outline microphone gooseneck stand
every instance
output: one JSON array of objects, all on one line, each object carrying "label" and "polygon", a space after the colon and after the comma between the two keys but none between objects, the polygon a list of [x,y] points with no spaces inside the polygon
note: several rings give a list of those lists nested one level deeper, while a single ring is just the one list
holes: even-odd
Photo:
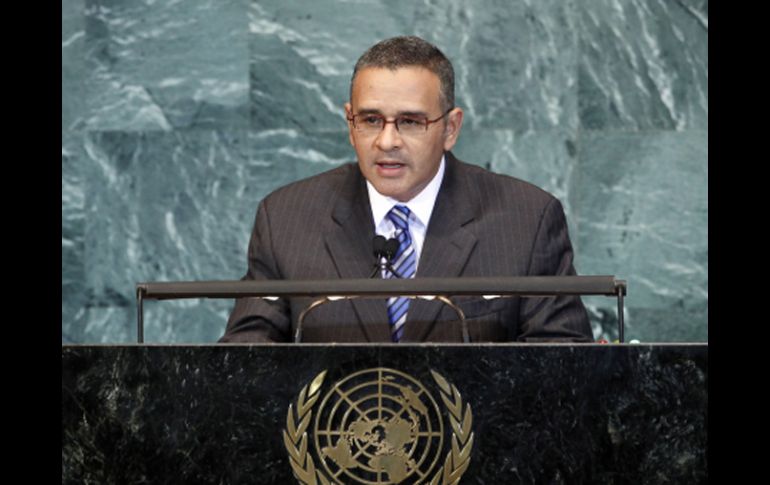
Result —
[{"label": "microphone gooseneck stand", "polygon": [[[397,252],[400,245],[399,241],[395,238],[386,239],[384,236],[376,235],[373,239],[373,253],[376,259],[372,272],[369,277],[370,279],[386,270],[398,278],[403,278],[393,267],[393,260]],[[302,333],[302,326],[304,319],[309,312],[321,305],[332,301],[345,298],[349,299],[355,297],[335,297],[325,296],[315,300],[303,310],[298,318],[294,341],[296,343],[301,343]],[[470,338],[467,324],[465,317],[464,312],[448,298],[442,295],[438,295],[434,297],[421,297],[430,300],[434,299],[438,300],[452,308],[457,314],[460,319],[463,339],[463,343],[470,343]],[[415,296],[409,296],[409,298],[415,298]]]}]

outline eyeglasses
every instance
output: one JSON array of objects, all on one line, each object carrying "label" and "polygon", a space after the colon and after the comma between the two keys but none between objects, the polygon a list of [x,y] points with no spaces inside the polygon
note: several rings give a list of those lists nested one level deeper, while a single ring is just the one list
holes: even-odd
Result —
[{"label": "eyeglasses", "polygon": [[392,120],[387,120],[384,115],[373,113],[357,114],[347,118],[348,121],[352,123],[356,131],[365,135],[375,135],[380,133],[388,123],[393,123],[397,131],[403,135],[418,135],[426,132],[431,124],[437,122],[448,115],[455,108],[451,108],[438,118],[431,120],[426,116],[418,115],[402,115],[398,116]]}]

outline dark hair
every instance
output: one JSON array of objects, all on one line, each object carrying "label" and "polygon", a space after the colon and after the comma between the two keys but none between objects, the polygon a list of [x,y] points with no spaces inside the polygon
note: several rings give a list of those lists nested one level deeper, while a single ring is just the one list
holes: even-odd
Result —
[{"label": "dark hair", "polygon": [[355,65],[350,85],[350,96],[352,101],[353,84],[357,74],[362,69],[371,67],[386,68],[393,70],[403,67],[414,66],[424,67],[434,73],[440,79],[440,102],[444,111],[454,107],[454,71],[451,63],[447,58],[438,48],[426,41],[416,36],[400,36],[384,40],[371,47],[360,57]]}]

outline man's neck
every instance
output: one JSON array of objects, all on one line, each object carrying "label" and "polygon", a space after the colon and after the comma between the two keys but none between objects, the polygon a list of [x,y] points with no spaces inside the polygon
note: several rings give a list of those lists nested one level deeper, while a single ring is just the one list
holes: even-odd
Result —
[{"label": "man's neck", "polygon": [[380,194],[368,180],[366,182],[373,218],[375,225],[379,224],[394,205],[406,205],[422,224],[427,227],[430,217],[432,213],[445,172],[446,164],[446,157],[443,155],[436,173],[429,183],[414,197],[407,201],[400,201],[394,198]]}]

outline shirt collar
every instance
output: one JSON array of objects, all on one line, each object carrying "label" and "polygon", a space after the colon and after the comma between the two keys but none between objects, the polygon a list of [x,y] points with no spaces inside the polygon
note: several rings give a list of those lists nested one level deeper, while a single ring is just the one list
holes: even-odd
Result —
[{"label": "shirt collar", "polygon": [[382,221],[394,205],[405,205],[409,208],[413,215],[425,228],[428,225],[443,178],[445,170],[445,158],[443,154],[436,174],[426,187],[416,196],[412,199],[406,202],[401,202],[393,198],[380,194],[368,180],[366,182],[375,227],[379,226]]}]

